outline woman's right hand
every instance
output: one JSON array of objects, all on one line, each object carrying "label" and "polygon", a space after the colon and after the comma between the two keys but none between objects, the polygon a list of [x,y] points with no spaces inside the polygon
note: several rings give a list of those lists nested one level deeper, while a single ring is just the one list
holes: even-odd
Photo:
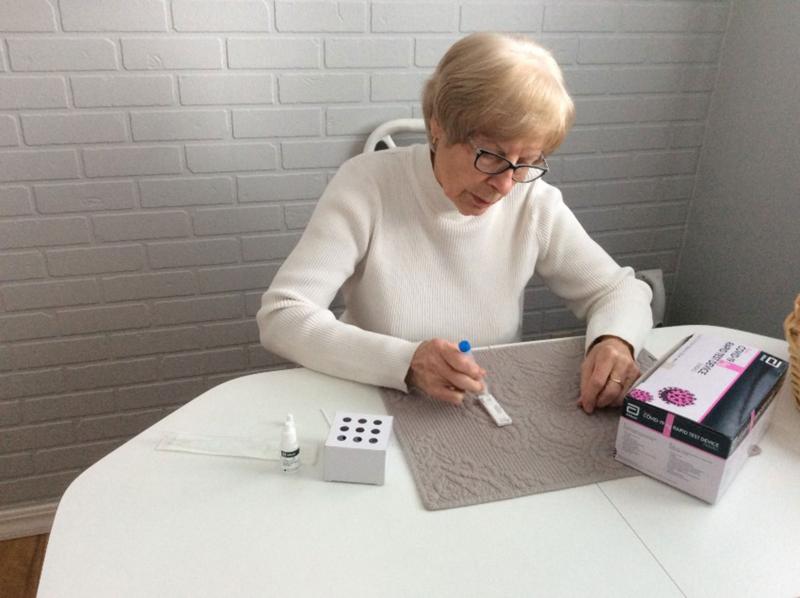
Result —
[{"label": "woman's right hand", "polygon": [[466,392],[479,393],[483,388],[482,380],[486,372],[472,359],[461,352],[456,344],[442,339],[436,338],[420,343],[413,356],[406,379],[407,384],[418,388],[435,399],[457,404],[462,402]]}]

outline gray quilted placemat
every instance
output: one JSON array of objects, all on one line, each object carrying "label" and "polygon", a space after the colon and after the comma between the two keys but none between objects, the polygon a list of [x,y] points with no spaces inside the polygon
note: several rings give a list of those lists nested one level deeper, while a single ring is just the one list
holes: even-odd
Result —
[{"label": "gray quilted placemat", "polygon": [[616,409],[595,411],[592,415],[585,414],[576,404],[579,393],[579,369],[584,350],[583,336],[549,341],[475,350],[475,358],[487,371],[490,390],[514,421],[512,425],[498,428],[480,405],[472,399],[466,399],[461,407],[433,400],[417,391],[407,395],[392,389],[381,388],[384,403],[394,419],[394,429],[409,464],[424,506],[430,510],[451,508],[510,498],[636,475],[635,471],[614,460],[613,452],[619,413]]}]

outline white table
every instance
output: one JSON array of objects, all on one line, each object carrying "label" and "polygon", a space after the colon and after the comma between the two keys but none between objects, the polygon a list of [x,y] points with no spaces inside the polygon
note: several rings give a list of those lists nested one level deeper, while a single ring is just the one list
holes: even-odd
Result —
[{"label": "white table", "polygon": [[[725,496],[713,507],[657,481],[642,476],[474,506],[432,512],[424,510],[396,439],[389,448],[385,486],[323,482],[322,457],[296,474],[283,474],[275,461],[209,456],[155,450],[167,433],[277,438],[284,413],[293,412],[301,439],[324,441],[328,429],[319,409],[386,413],[377,389],[300,369],[243,376],[206,392],[92,466],[69,487],[57,510],[38,591],[40,597],[343,596],[475,597],[504,596],[597,596],[622,597],[800,596],[800,415],[785,384],[769,431],[761,443],[762,454],[749,460]],[[654,330],[646,347],[659,356],[679,338],[696,331],[716,332],[787,358],[784,341],[704,325]]]}]

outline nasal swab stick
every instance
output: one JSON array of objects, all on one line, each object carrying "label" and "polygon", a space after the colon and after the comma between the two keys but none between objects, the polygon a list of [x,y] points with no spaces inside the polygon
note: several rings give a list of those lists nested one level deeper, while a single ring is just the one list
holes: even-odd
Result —
[{"label": "nasal swab stick", "polygon": [[[512,420],[492,394],[489,391],[488,383],[484,380],[484,388],[481,393],[475,396],[476,400],[480,403],[493,420],[498,427],[506,426],[511,424]],[[468,340],[462,340],[459,344],[459,350],[464,354],[474,361],[474,356],[471,351],[471,346]]]}]

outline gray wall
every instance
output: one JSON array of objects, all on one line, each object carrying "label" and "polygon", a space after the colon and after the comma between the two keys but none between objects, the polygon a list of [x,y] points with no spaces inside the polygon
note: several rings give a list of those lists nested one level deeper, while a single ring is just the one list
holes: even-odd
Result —
[{"label": "gray wall", "polygon": [[[283,365],[259,347],[254,319],[260,295],[299,236],[327,180],[341,162],[359,151],[368,132],[382,120],[418,115],[420,86],[447,47],[464,33],[482,28],[529,32],[551,48],[562,65],[578,108],[577,127],[552,161],[552,177],[587,228],[624,265],[665,270],[669,289],[674,276],[729,7],[728,1],[456,2],[297,2],[150,0],[7,0],[0,4],[0,508],[53,501],[84,467],[200,392],[229,378]],[[526,300],[525,331],[527,339],[581,331],[581,326],[550,294],[534,283]]]},{"label": "gray wall", "polygon": [[714,92],[685,245],[681,256],[680,269],[668,319],[669,323],[712,323],[783,338],[782,323],[800,289],[800,1],[751,0],[735,2],[722,53],[719,79]]}]

